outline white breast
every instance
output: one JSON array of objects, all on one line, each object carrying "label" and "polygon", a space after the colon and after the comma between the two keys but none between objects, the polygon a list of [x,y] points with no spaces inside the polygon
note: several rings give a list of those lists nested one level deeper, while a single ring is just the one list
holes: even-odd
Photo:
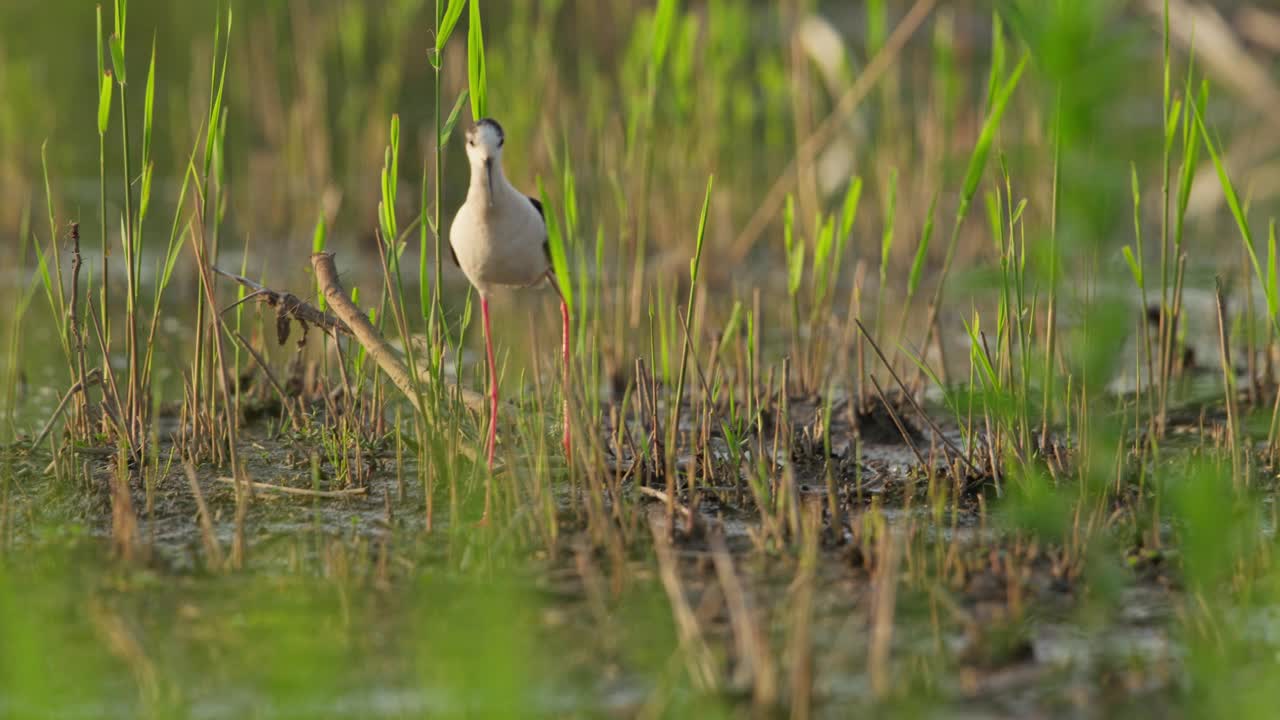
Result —
[{"label": "white breast", "polygon": [[546,233],[543,219],[527,197],[508,187],[497,193],[493,205],[470,197],[459,210],[450,229],[450,241],[462,270],[479,292],[488,295],[496,286],[528,286],[539,281],[549,267],[544,248]]}]

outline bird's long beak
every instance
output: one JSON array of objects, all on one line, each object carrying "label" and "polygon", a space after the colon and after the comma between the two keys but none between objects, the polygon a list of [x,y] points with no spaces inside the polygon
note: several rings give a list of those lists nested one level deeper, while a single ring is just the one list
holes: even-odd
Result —
[{"label": "bird's long beak", "polygon": [[492,158],[485,158],[485,167],[486,177],[489,193],[489,204],[491,208],[494,202],[492,165],[493,161]]}]

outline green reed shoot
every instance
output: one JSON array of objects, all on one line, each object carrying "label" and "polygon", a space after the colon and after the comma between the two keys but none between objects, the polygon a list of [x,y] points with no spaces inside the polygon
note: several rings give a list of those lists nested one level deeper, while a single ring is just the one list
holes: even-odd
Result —
[{"label": "green reed shoot", "polygon": [[827,298],[832,278],[830,274],[833,253],[836,249],[835,224],[835,216],[820,216],[814,221],[817,229],[817,236],[814,245],[814,255],[810,273],[810,279],[812,291],[811,306],[816,307],[825,305]]},{"label": "green reed shoot", "polygon": [[413,381],[419,407],[426,407],[424,389],[418,367],[417,353],[412,351],[412,331],[409,321],[400,262],[403,253],[407,247],[407,242],[401,240],[395,208],[398,198],[400,144],[400,118],[398,114],[392,114],[388,134],[388,145],[384,152],[384,163],[381,175],[381,200],[379,208],[381,243],[384,265],[384,298],[390,302],[390,313],[400,335],[410,377]]},{"label": "green reed shoot", "polygon": [[127,92],[127,70],[125,56],[125,44],[127,20],[127,0],[115,0],[114,7],[115,33],[108,39],[115,79],[119,90],[122,146],[124,199],[124,212],[122,220],[122,238],[124,260],[126,267],[126,342],[128,368],[126,418],[132,445],[141,442],[142,418],[140,414],[142,405],[139,369],[139,341],[137,324],[141,239],[134,208],[132,159]]},{"label": "green reed shoot", "polygon": [[[216,200],[210,199],[215,194],[213,171],[214,150],[219,143],[219,119],[223,114],[223,95],[229,59],[232,11],[228,9],[224,25],[222,21],[214,22],[212,59],[210,63],[210,89],[206,114],[203,119],[204,144],[196,181],[198,214],[194,224],[200,225],[192,236],[192,243],[200,246],[198,254],[212,263],[216,258],[209,259],[209,254],[217,250],[208,244],[206,224],[212,207],[217,212]],[[213,416],[213,399],[211,390],[205,390],[209,370],[206,357],[206,314],[217,310],[207,306],[205,293],[198,293],[196,300],[196,331],[192,358],[191,393],[190,404],[195,418],[202,415]]]},{"label": "green reed shoot", "polygon": [[[855,176],[851,181],[846,191],[841,205],[839,231],[836,249],[832,265],[831,276],[832,280],[838,276],[844,256],[844,250],[851,235],[858,213],[863,186],[863,179],[859,176]],[[828,284],[834,284],[830,280]]]},{"label": "green reed shoot", "polygon": [[487,75],[485,59],[485,51],[481,21],[480,0],[470,0],[470,9],[468,35],[468,82],[472,115],[475,120],[488,117],[487,98]]},{"label": "green reed shoot", "polygon": [[153,370],[153,363],[157,334],[160,323],[163,296],[169,286],[184,244],[183,237],[188,231],[184,223],[184,212],[194,173],[194,159],[199,147],[197,142],[192,148],[183,177],[171,225],[168,243],[163,257],[158,261],[159,265],[156,284],[152,299],[152,310],[142,374],[146,380],[145,385],[149,388]]},{"label": "green reed shoot", "polygon": [[[19,391],[18,387],[22,371],[21,364],[23,345],[22,327],[29,308],[41,284],[34,279],[21,290],[13,307],[12,323],[8,325],[8,333],[4,340],[6,344],[3,383],[0,387],[0,397],[3,401],[0,405],[0,429],[4,432],[1,436],[5,442],[12,442],[17,431],[16,418]],[[27,259],[27,244],[22,242],[18,244],[17,267],[25,267]],[[23,235],[25,235],[29,221],[24,218],[23,225]],[[0,534],[0,548],[3,548],[5,538]],[[1,482],[0,487],[7,488],[7,482]]]},{"label": "green reed shoot", "polygon": [[[468,94],[460,94],[447,122],[442,122],[441,74],[443,63],[443,52],[465,6],[465,0],[448,0],[448,7],[442,7],[442,0],[435,0],[433,18],[435,39],[433,51],[429,52],[428,59],[432,69],[432,89],[433,93],[432,118],[435,139],[433,200],[430,205],[431,220],[428,224],[427,172],[424,165],[420,227],[420,254],[419,277],[422,312],[426,315],[430,306],[431,339],[440,349],[433,357],[437,381],[442,379],[444,350],[446,346],[442,297],[443,275],[443,227],[441,214],[443,201],[442,186],[444,153],[450,133],[446,128],[451,128]],[[428,281],[426,263],[429,224],[435,237],[434,248],[435,269],[432,295],[429,303],[427,296]]]},{"label": "green reed shoot", "polygon": [[1263,285],[1266,295],[1269,319],[1273,326],[1280,328],[1280,317],[1277,313],[1280,301],[1276,288],[1270,281],[1275,275],[1274,266],[1265,270],[1260,262],[1252,229],[1245,209],[1223,162],[1220,150],[1211,138],[1202,118],[1197,110],[1195,117],[1196,124],[1217,173],[1229,209],[1239,231],[1257,280]]},{"label": "green reed shoot", "polygon": [[1171,234],[1169,224],[1171,197],[1170,187],[1173,143],[1175,139],[1180,116],[1179,101],[1172,98],[1171,87],[1172,77],[1169,14],[1169,2],[1165,0],[1162,15],[1162,115],[1165,132],[1162,145],[1161,198],[1162,208],[1160,224],[1161,239],[1160,256],[1160,308],[1159,337],[1160,348],[1157,357],[1160,364],[1159,378],[1151,378],[1151,382],[1158,382],[1158,409],[1153,421],[1157,433],[1163,430],[1168,380],[1167,371],[1166,325],[1170,322],[1171,309],[1170,292],[1171,267],[1173,260],[1170,244]]},{"label": "green reed shoot", "polygon": [[565,219],[563,228],[539,178],[537,185],[546,219],[548,242],[552,263],[552,269],[561,292],[570,311],[570,317],[574,316],[575,302],[574,278],[570,272],[570,262],[568,254],[568,244],[572,239],[576,211],[572,210],[572,195],[567,195],[565,201]]},{"label": "green reed shoot", "polygon": [[697,336],[693,321],[694,304],[697,291],[709,209],[714,181],[714,175],[708,177],[696,235],[694,253],[689,266],[689,291],[686,303],[683,329],[688,332],[682,345],[678,375],[672,402],[666,437],[667,463],[668,518],[674,518],[674,507],[675,479],[674,468],[676,441],[679,435],[679,426],[690,353],[697,350],[690,345],[696,341]]},{"label": "green reed shoot", "polygon": [[67,316],[58,246],[60,242],[54,216],[48,171],[46,142],[41,148],[42,166],[46,195],[49,205],[49,215],[50,249],[48,254],[42,249],[40,241],[33,236],[33,246],[36,252],[37,268],[50,310],[58,319],[59,330],[57,334],[64,359],[71,365],[71,346],[66,334]]},{"label": "green reed shoot", "polygon": [[[929,249],[934,231],[938,196],[935,192],[925,218],[920,240],[917,247],[908,278],[908,282],[899,322],[898,333],[900,339],[905,333],[908,314],[911,309],[911,303],[915,296],[923,277]],[[900,348],[900,343],[894,347]]]},{"label": "green reed shoot", "polygon": [[795,236],[795,218],[794,197],[789,193],[784,208],[783,220],[784,238],[785,264],[787,271],[787,290],[790,301],[792,345],[793,353],[799,354],[799,336],[800,326],[799,291],[802,283],[806,248],[803,241],[798,241]]},{"label": "green reed shoot", "polygon": [[[320,214],[317,218],[316,224],[312,233],[312,240],[311,249],[312,253],[319,253],[325,250],[328,237],[328,230],[327,223],[323,214]],[[321,297],[317,302],[324,303]]]},{"label": "green reed shoot", "polygon": [[96,9],[96,43],[97,75],[99,90],[97,125],[99,140],[99,217],[101,236],[101,245],[102,267],[100,279],[102,312],[108,341],[110,337],[109,328],[110,306],[109,259],[109,227],[107,215],[106,186],[106,135],[109,128],[113,92],[115,86],[111,71],[107,70],[104,65],[102,8],[99,4]]},{"label": "green reed shoot", "polygon": [[437,23],[435,38],[435,51],[437,56],[442,53],[467,3],[467,0],[448,0],[447,8],[441,13],[441,0],[436,0],[436,8],[435,15]]}]

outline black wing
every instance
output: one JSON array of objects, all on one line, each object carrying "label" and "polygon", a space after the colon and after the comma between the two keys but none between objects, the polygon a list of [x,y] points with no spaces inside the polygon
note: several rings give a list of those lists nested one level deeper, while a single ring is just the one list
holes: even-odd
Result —
[{"label": "black wing", "polygon": [[[543,220],[545,229],[545,214],[543,206],[540,200],[531,196],[526,196],[535,209],[538,211],[539,215]],[[543,248],[548,264],[552,263],[549,248],[549,240],[544,237]]]}]

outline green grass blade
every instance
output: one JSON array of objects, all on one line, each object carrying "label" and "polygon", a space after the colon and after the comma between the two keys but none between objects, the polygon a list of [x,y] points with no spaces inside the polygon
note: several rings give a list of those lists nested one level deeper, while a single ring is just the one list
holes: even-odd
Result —
[{"label": "green grass blade", "polygon": [[553,271],[566,304],[572,313],[574,306],[574,288],[569,275],[569,264],[565,237],[560,226],[558,215],[550,203],[541,176],[537,180],[539,196],[542,203],[547,230],[548,247],[551,255]]},{"label": "green grass blade", "polygon": [[847,237],[851,231],[857,215],[863,184],[862,177],[855,177],[848,188],[842,204],[840,230],[840,237]]},{"label": "green grass blade", "polygon": [[98,71],[97,76],[102,77],[105,72],[104,56],[105,58],[103,39],[104,35],[102,15],[102,7],[99,3],[96,8],[96,53],[97,67]]},{"label": "green grass blade", "polygon": [[152,148],[156,69],[156,47],[155,40],[153,36],[153,43],[145,92],[143,124],[143,138],[142,153],[144,169],[150,162]]},{"label": "green grass blade", "polygon": [[466,4],[466,0],[449,0],[449,3],[441,19],[439,33],[436,38],[435,48],[438,55],[442,51],[456,26],[459,19]]},{"label": "green grass blade", "polygon": [[700,215],[696,239],[695,254],[690,266],[691,293],[690,300],[690,309],[692,306],[692,291],[697,281],[705,236],[710,200],[714,183],[714,175],[710,175],[708,179]]},{"label": "green grass blade", "polygon": [[992,12],[992,34],[991,63],[984,106],[988,115],[993,111],[1000,86],[1000,79],[1004,73],[1006,65],[1006,48],[1001,18],[998,12]]},{"label": "green grass blade", "polygon": [[786,257],[788,276],[788,294],[794,297],[798,290],[802,279],[804,252],[804,243],[796,243],[794,236],[794,220],[795,214],[794,197],[788,193],[784,207],[784,249]]},{"label": "green grass blade", "polygon": [[655,74],[660,70],[670,47],[674,31],[678,4],[677,0],[659,0],[653,19],[653,30],[652,43],[650,47],[650,70]]},{"label": "green grass blade", "polygon": [[920,242],[913,261],[909,278],[907,298],[914,297],[922,278],[923,272],[935,226],[935,217],[939,194],[935,192],[926,216],[925,223]]},{"label": "green grass blade", "polygon": [[381,189],[380,216],[384,240],[393,253],[398,254],[397,242],[398,234],[398,226],[395,213],[396,202],[398,195],[398,167],[400,132],[399,114],[392,114],[389,132],[389,144],[384,153],[384,164],[381,175]]},{"label": "green grass blade", "polygon": [[470,94],[468,89],[463,89],[456,100],[451,111],[441,129],[439,137],[439,145],[442,147],[447,145],[453,131],[458,121],[460,113]]},{"label": "green grass blade", "polygon": [[1142,267],[1135,258],[1131,245],[1125,245],[1122,249],[1123,256],[1132,274],[1135,284],[1139,288],[1144,287],[1144,280]]},{"label": "green grass blade", "polygon": [[55,283],[48,268],[50,264],[42,248],[39,240],[33,232],[32,239],[33,248],[36,250],[37,270],[43,288],[45,292],[48,304],[52,312],[57,313],[59,309],[57,300],[54,295]]},{"label": "green grass blade", "polygon": [[318,217],[316,226],[313,233],[312,252],[317,253],[323,252],[325,248],[327,235],[327,228],[326,221],[322,212]]},{"label": "green grass blade", "polygon": [[485,53],[479,0],[471,0],[470,5],[468,44],[468,79],[471,107],[473,118],[477,120],[487,117],[487,81]]},{"label": "green grass blade", "polygon": [[1000,387],[999,375],[984,350],[980,328],[980,316],[975,312],[973,323],[962,321],[970,340],[971,357],[984,376],[989,387],[997,391]]},{"label": "green grass blade", "polygon": [[992,104],[970,158],[965,177],[960,201],[957,211],[957,225],[966,217],[985,169],[988,156],[1004,112],[1024,70],[1029,56],[1024,54],[1010,77],[993,96]]},{"label": "green grass blade", "polygon": [[98,129],[100,136],[105,135],[108,129],[111,109],[114,85],[113,77],[111,71],[107,71],[101,75],[101,85],[98,109]]},{"label": "green grass blade", "polygon": [[850,184],[842,204],[840,223],[832,258],[828,271],[827,288],[831,287],[838,276],[845,256],[845,252],[857,214],[863,185],[862,177],[855,177]]},{"label": "green grass blade", "polygon": [[195,171],[194,164],[194,159],[198,145],[194,145],[187,163],[187,170],[184,174],[178,197],[171,226],[170,236],[162,273],[156,289],[153,312],[158,310],[162,293],[169,284],[178,258],[184,245],[180,240],[183,234],[182,215],[181,208],[185,207],[186,200]]},{"label": "green grass blade", "polygon": [[898,179],[898,168],[893,168],[890,172],[884,209],[884,227],[882,233],[879,273],[882,289],[887,279],[888,267],[890,262],[895,232],[896,204],[896,198]]},{"label": "green grass blade", "polygon": [[806,251],[805,243],[798,243],[793,246],[791,251],[788,256],[788,292],[792,297],[796,296],[802,283]]},{"label": "green grass blade", "polygon": [[576,186],[576,179],[573,171],[572,160],[569,150],[569,144],[566,140],[564,147],[564,152],[562,178],[562,185],[565,225],[565,235],[570,241],[575,240],[579,221],[579,210]]},{"label": "green grass blade", "polygon": [[123,41],[127,26],[127,0],[114,0],[114,19],[116,31],[119,35],[121,39],[121,46],[123,47]]},{"label": "green grass blade", "polygon": [[813,297],[816,305],[826,296],[831,276],[829,272],[832,254],[835,248],[835,218],[830,216],[825,221],[819,216],[818,221],[820,230],[814,249],[814,259],[811,271],[811,276],[814,289]]},{"label": "green grass blade", "polygon": [[[142,167],[142,175],[140,181],[139,204],[138,213],[136,223],[138,228],[140,229],[149,211],[154,173],[154,163],[149,162]],[[136,232],[139,246],[141,242],[141,232]]]},{"label": "green grass blade", "polygon": [[1266,289],[1270,312],[1273,317],[1280,313],[1278,305],[1280,301],[1280,280],[1278,276],[1277,263],[1280,259],[1277,255],[1277,227],[1276,220],[1272,218],[1269,225],[1268,251]]},{"label": "green grass blade", "polygon": [[[207,125],[206,142],[202,168],[202,176],[208,178],[213,157],[213,151],[217,144],[218,120],[222,113],[222,105],[229,57],[230,37],[232,25],[232,10],[228,7],[225,28],[225,34],[222,47],[222,58],[220,64],[215,63],[212,72],[216,73],[218,80],[211,85],[209,113],[206,119]],[[215,53],[217,49],[217,35],[215,35]]]},{"label": "green grass blade", "polygon": [[[1197,109],[1195,120],[1205,147],[1209,154],[1219,178],[1226,202],[1237,225],[1257,278],[1264,286],[1267,281],[1268,273],[1264,273],[1259,260],[1252,230],[1236,189],[1222,160],[1218,147],[1210,137],[1201,115]],[[1273,315],[1271,319],[1274,324],[1277,318]]]},{"label": "green grass blade", "polygon": [[124,46],[122,36],[118,34],[114,34],[109,38],[110,51],[114,73],[118,83],[122,86],[127,85],[127,79],[125,67],[124,50]]},{"label": "green grass blade", "polygon": [[[672,405],[672,418],[668,428],[668,446],[674,447],[674,442],[679,422],[681,403],[685,386],[691,345],[696,337],[693,321],[693,314],[709,208],[715,176],[711,174],[708,179],[698,225],[694,255],[690,262],[690,285],[684,320],[684,328],[688,333],[683,348],[674,401]],[[803,250],[803,243],[798,245]]]}]

